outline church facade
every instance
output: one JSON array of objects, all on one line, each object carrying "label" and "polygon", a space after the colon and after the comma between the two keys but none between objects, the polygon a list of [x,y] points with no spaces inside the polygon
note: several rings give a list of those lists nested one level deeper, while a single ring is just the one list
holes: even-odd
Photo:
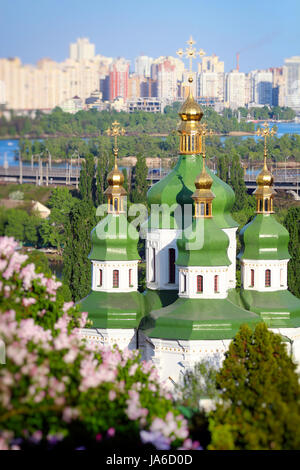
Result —
[{"label": "church facade", "polygon": [[163,380],[177,382],[186,369],[190,368],[201,359],[217,355],[221,358],[241,325],[246,323],[252,327],[264,320],[269,328],[278,333],[288,342],[298,363],[300,363],[300,300],[289,293],[287,284],[288,246],[289,236],[287,230],[274,218],[273,203],[274,196],[273,177],[267,166],[266,144],[263,168],[258,176],[255,194],[257,202],[256,215],[240,232],[241,250],[238,256],[241,266],[241,287],[236,289],[236,274],[237,224],[230,214],[235,199],[233,189],[206,167],[205,145],[206,127],[200,122],[204,114],[190,92],[179,113],[181,121],[178,131],[180,135],[179,159],[172,171],[148,191],[149,218],[141,228],[146,240],[146,292],[138,293],[138,264],[140,260],[137,248],[139,234],[128,221],[125,204],[126,192],[123,187],[124,178],[115,161],[115,166],[108,177],[108,213],[91,232],[92,250],[89,256],[92,267],[92,292],[80,302],[80,310],[88,312],[93,327],[81,330],[81,336],[92,342],[112,346],[116,344],[121,348],[139,349],[143,359],[154,361]]}]

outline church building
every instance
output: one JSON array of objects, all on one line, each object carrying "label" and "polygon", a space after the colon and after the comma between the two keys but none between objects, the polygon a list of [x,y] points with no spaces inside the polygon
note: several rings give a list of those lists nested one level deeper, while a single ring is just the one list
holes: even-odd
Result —
[{"label": "church building", "polygon": [[121,348],[139,349],[144,360],[152,360],[156,365],[162,380],[177,382],[185,371],[202,359],[218,355],[222,357],[241,325],[246,324],[254,328],[257,323],[263,321],[290,344],[295,358],[300,365],[300,300],[291,294],[287,284],[288,246],[289,236],[287,230],[275,219],[273,207],[274,191],[272,173],[268,170],[266,143],[263,168],[258,176],[255,194],[257,200],[256,215],[240,232],[242,250],[238,255],[241,266],[241,288],[236,288],[236,233],[238,226],[230,214],[235,199],[233,190],[207,167],[205,147],[206,125],[201,123],[203,111],[194,99],[191,90],[179,113],[181,121],[178,130],[180,137],[179,159],[176,165],[165,178],[152,186],[148,192],[149,218],[141,227],[146,239],[146,292],[138,293],[138,270],[139,256],[137,248],[139,234],[128,221],[125,204],[126,192],[123,186],[123,174],[118,168],[116,151],[114,168],[109,175],[107,191],[108,213],[91,232],[92,248],[90,255],[92,274],[91,293],[80,302],[80,310],[87,311],[93,327],[81,330],[82,337],[98,344],[117,345]]}]

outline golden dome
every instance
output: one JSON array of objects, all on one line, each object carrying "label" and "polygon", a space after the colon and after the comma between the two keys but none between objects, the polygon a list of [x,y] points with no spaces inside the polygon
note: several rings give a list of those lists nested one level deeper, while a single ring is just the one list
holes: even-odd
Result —
[{"label": "golden dome", "polygon": [[210,175],[206,172],[205,163],[204,161],[202,171],[196,178],[195,183],[194,183],[196,188],[200,190],[210,190],[213,183],[213,180]]},{"label": "golden dome", "polygon": [[109,186],[122,186],[124,182],[124,174],[118,168],[116,164],[114,168],[110,173],[109,172],[107,179]]},{"label": "golden dome", "polygon": [[183,121],[199,121],[201,120],[203,116],[203,112],[201,108],[198,104],[194,99],[190,90],[188,97],[181,107],[178,113],[182,120]]},{"label": "golden dome", "polygon": [[268,169],[266,165],[265,164],[262,170],[259,174],[257,178],[257,185],[260,186],[273,186],[274,179],[272,174]]}]

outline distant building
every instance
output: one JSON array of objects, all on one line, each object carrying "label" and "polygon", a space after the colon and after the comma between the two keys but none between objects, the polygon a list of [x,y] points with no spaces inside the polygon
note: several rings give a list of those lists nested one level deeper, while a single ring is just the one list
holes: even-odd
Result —
[{"label": "distant building", "polygon": [[83,103],[82,99],[77,96],[75,96],[72,98],[67,100],[61,104],[61,107],[64,112],[68,112],[69,113],[74,114],[81,110],[83,110]]},{"label": "distant building", "polygon": [[109,100],[114,101],[118,97],[122,97],[126,101],[128,97],[129,75],[129,70],[130,62],[122,58],[113,61],[110,67],[109,74]]},{"label": "distant building", "polygon": [[178,96],[178,81],[182,81],[182,78],[184,70],[184,63],[179,59],[169,56],[167,57],[160,57],[153,62],[151,69],[151,78],[157,81],[157,97],[168,100],[173,101],[177,100]]},{"label": "distant building", "polygon": [[198,74],[197,89],[197,97],[208,97],[216,99],[219,101],[224,101],[224,74],[217,72],[202,72]]},{"label": "distant building", "polygon": [[70,59],[80,62],[86,60],[92,60],[95,56],[95,45],[89,42],[89,39],[85,38],[78,38],[76,43],[71,43],[69,47],[70,55]]},{"label": "distant building", "polygon": [[85,102],[87,109],[95,109],[102,110],[104,104],[102,100],[102,92],[98,91],[100,90],[96,90],[91,93],[91,95],[85,101]]},{"label": "distant building", "polygon": [[285,94],[286,82],[285,78],[284,69],[283,67],[277,67],[275,68],[271,68],[268,70],[272,72],[273,83],[272,98],[273,107],[274,106],[281,106],[281,107],[285,106]]},{"label": "distant building", "polygon": [[240,107],[244,107],[246,102],[245,97],[245,74],[238,71],[234,70],[226,74],[225,83],[225,99],[229,106],[234,109]]},{"label": "distant building", "polygon": [[203,72],[224,73],[224,63],[223,61],[219,61],[219,57],[214,54],[211,56],[203,56],[202,59],[201,63],[198,64],[198,71],[199,73]]},{"label": "distant building", "polygon": [[163,113],[164,109],[166,105],[167,104],[165,100],[157,98],[140,98],[133,100],[129,100],[127,103],[127,110],[131,113],[137,111],[141,111],[157,113]]},{"label": "distant building", "polygon": [[151,74],[151,66],[153,62],[154,59],[151,57],[147,57],[149,56],[141,55],[143,56],[138,56],[135,60],[135,74],[139,75],[141,77],[150,78]]},{"label": "distant building", "polygon": [[257,70],[252,72],[251,73],[253,93],[253,103],[261,105],[268,105],[272,106],[273,98],[272,100],[273,79],[273,75],[271,71],[261,70]]},{"label": "distant building", "polygon": [[285,60],[284,71],[285,76],[286,88],[285,105],[290,107],[296,110],[296,111],[300,111],[300,56],[294,56]]}]

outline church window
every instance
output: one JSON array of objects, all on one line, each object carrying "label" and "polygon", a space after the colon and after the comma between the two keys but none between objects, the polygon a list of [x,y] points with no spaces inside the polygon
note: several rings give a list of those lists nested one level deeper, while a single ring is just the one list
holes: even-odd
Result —
[{"label": "church window", "polygon": [[151,262],[152,266],[152,281],[150,282],[155,282],[156,278],[155,274],[156,270],[156,252],[155,248],[152,248],[152,264]]},{"label": "church window", "polygon": [[209,216],[209,205],[210,204],[206,203],[206,216]]},{"label": "church window", "polygon": [[216,294],[219,290],[219,277],[220,276],[216,275],[214,277],[214,291]]},{"label": "church window", "polygon": [[251,276],[250,287],[254,287],[254,269],[251,269]]},{"label": "church window", "polygon": [[269,211],[268,210],[268,199],[265,199],[264,204],[265,202],[265,212]]},{"label": "church window", "polygon": [[132,285],[132,269],[129,269],[129,287],[133,286]]},{"label": "church window", "polygon": [[270,287],[271,285],[271,270],[269,269],[268,268],[265,272],[265,287]]},{"label": "church window", "polygon": [[118,200],[116,197],[114,200],[114,210],[117,211],[118,211]]},{"label": "church window", "polygon": [[118,288],[119,286],[119,270],[113,270],[113,286],[114,288]]},{"label": "church window", "polygon": [[261,198],[259,201],[259,211],[262,212],[263,208],[263,202]]},{"label": "church window", "polygon": [[170,248],[169,251],[169,283],[175,283],[175,250],[174,248]]},{"label": "church window", "polygon": [[203,217],[204,216],[205,206],[203,202],[202,202],[200,206],[201,210],[200,208],[201,211],[200,213]]},{"label": "church window", "polygon": [[102,279],[103,273],[101,268],[99,271],[99,287],[103,286],[102,285]]},{"label": "church window", "polygon": [[197,291],[198,293],[202,293],[203,291],[203,277],[202,275],[198,275],[197,278]]},{"label": "church window", "polygon": [[187,283],[186,274],[183,274],[182,279],[183,283],[182,284],[182,293],[185,293],[187,288]]}]

